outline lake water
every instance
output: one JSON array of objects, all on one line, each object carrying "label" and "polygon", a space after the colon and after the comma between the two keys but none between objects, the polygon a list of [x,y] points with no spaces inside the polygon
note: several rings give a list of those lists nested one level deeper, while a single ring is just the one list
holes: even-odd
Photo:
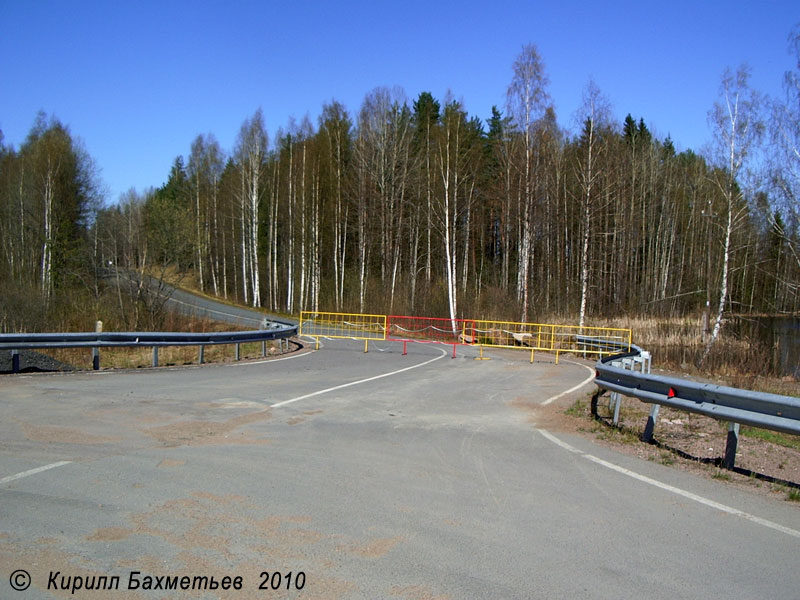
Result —
[{"label": "lake water", "polygon": [[752,342],[772,349],[772,371],[780,376],[791,375],[800,379],[800,317],[756,317],[738,316],[731,321],[729,331],[738,337],[748,339]]}]

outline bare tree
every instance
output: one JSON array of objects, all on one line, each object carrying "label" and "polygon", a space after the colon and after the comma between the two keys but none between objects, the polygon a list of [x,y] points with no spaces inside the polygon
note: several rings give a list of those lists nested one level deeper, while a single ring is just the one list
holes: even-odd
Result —
[{"label": "bare tree", "polygon": [[[794,28],[789,37],[790,50],[796,62],[795,70],[786,72],[784,78],[784,87],[785,97],[784,101],[774,101],[772,107],[772,117],[770,130],[772,143],[770,149],[769,160],[771,181],[783,204],[782,208],[796,227],[800,222],[800,24]],[[775,213],[770,212],[773,230],[785,240],[798,267],[800,267],[800,245],[796,236],[790,236],[785,223],[774,218]]]},{"label": "bare tree", "polygon": [[508,113],[522,136],[522,164],[518,166],[522,180],[519,214],[521,222],[520,245],[518,259],[517,297],[521,304],[521,320],[526,321],[529,308],[529,278],[533,257],[534,217],[535,193],[536,183],[533,179],[540,175],[534,165],[536,150],[534,143],[534,128],[537,120],[542,117],[549,101],[549,97],[546,91],[548,81],[542,60],[535,45],[525,45],[513,65],[513,76],[507,92]]},{"label": "bare tree", "polygon": [[242,236],[241,241],[242,256],[241,261],[243,291],[245,304],[252,298],[252,306],[256,307],[261,305],[258,243],[259,235],[259,212],[262,189],[262,180],[268,147],[268,139],[264,125],[262,112],[259,107],[251,119],[245,119],[238,136],[235,154],[238,163],[240,179],[239,199]]},{"label": "bare tree", "polygon": [[337,101],[324,105],[319,119],[320,125],[319,130],[323,144],[323,167],[327,174],[327,193],[333,206],[331,215],[334,287],[334,305],[337,311],[341,309],[344,298],[345,267],[347,256],[348,218],[349,206],[346,202],[347,184],[347,172],[350,165],[351,145],[351,120],[344,106]]},{"label": "bare tree", "polygon": [[188,164],[188,172],[193,200],[195,228],[195,268],[197,269],[200,289],[204,290],[206,286],[206,270],[209,271],[214,292],[219,295],[219,261],[215,246],[217,230],[219,226],[218,209],[218,195],[219,183],[224,165],[223,153],[215,137],[211,134],[204,136],[199,134],[192,143]]},{"label": "bare tree", "polygon": [[[379,228],[381,282],[389,284],[389,308],[393,306],[403,246],[402,242],[405,229],[406,198],[410,169],[412,126],[411,114],[402,89],[377,88],[365,96],[359,116],[359,130],[356,146],[361,189],[366,195],[363,200],[371,198]],[[365,280],[365,249],[361,250],[361,287],[363,292]],[[363,231],[361,211],[359,217],[359,231]]]},{"label": "bare tree", "polygon": [[602,194],[599,186],[602,173],[599,167],[601,156],[605,149],[603,135],[610,127],[610,104],[593,80],[590,80],[584,91],[582,103],[577,116],[582,122],[583,128],[579,143],[578,161],[576,167],[578,179],[581,214],[580,283],[579,327],[584,327],[586,317],[590,278],[590,244],[593,223],[592,218]]},{"label": "bare tree", "polygon": [[728,69],[724,72],[720,88],[720,96],[709,113],[709,122],[714,133],[709,160],[717,167],[712,172],[712,178],[722,201],[718,208],[711,205],[707,216],[718,220],[722,230],[722,265],[720,275],[719,297],[714,325],[701,361],[705,360],[719,335],[729,293],[729,280],[733,248],[732,239],[734,232],[743,222],[748,213],[748,206],[745,200],[746,168],[764,133],[764,123],[762,115],[762,98],[758,92],[748,86],[749,70],[746,66],[740,66],[735,73]]}]

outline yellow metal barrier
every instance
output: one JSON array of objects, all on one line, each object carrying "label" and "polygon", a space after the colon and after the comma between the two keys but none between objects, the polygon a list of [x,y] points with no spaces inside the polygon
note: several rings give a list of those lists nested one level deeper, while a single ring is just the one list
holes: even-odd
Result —
[{"label": "yellow metal barrier", "polygon": [[471,321],[474,330],[465,332],[473,337],[474,343],[480,346],[481,356],[484,347],[530,349],[532,363],[537,350],[556,353],[556,365],[560,354],[570,352],[584,354],[609,354],[630,350],[632,337],[630,329],[599,327],[586,327],[495,321],[483,321]]},{"label": "yellow metal barrier", "polygon": [[[483,348],[511,348],[529,350],[532,364],[536,350],[554,353],[558,364],[560,353],[572,353],[586,355],[598,355],[611,354],[630,350],[632,341],[631,329],[527,323],[483,320],[459,320],[458,337],[446,343],[477,345],[483,359]],[[408,335],[399,335],[393,331],[389,334],[386,315],[303,311],[300,316],[299,335],[315,339],[317,349],[321,337],[365,340],[364,351],[368,351],[368,340],[398,339],[402,341],[410,339]],[[393,317],[388,317],[389,323],[401,333],[410,329],[417,333],[413,337],[414,341],[441,341],[437,335],[431,334],[428,327],[414,329],[411,325],[445,320],[419,317]],[[448,329],[448,335],[455,335]]]},{"label": "yellow metal barrier", "polygon": [[300,316],[299,335],[314,338],[318,349],[320,337],[354,339],[362,339],[366,342],[364,352],[367,352],[369,340],[386,340],[386,315],[380,315],[302,311]]}]

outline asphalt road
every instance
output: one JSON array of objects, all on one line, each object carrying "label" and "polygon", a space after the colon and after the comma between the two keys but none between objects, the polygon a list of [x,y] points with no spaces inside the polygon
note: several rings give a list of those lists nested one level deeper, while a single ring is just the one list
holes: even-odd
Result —
[{"label": "asphalt road", "polygon": [[254,329],[262,328],[272,322],[282,324],[297,325],[294,320],[284,317],[277,317],[261,311],[230,305],[180,289],[161,283],[169,297],[166,306],[172,310],[186,314],[248,327]]},{"label": "asphalt road", "polygon": [[[199,295],[184,289],[174,287],[165,281],[153,277],[145,276],[150,290],[164,298],[164,304],[167,309],[187,315],[214,320],[255,329],[268,327],[270,322],[286,325],[296,325],[295,321],[289,318],[271,315],[259,309],[247,308],[238,306],[215,300],[208,296]],[[136,287],[142,275],[135,271],[109,269],[104,272],[106,280],[112,285],[118,285]]]},{"label": "asphalt road", "polygon": [[[591,390],[592,364],[562,358],[559,365],[542,353],[531,366],[527,352],[487,352],[492,360],[476,361],[473,349],[460,349],[456,359],[450,359],[451,347],[411,344],[405,357],[400,343],[372,342],[366,355],[361,342],[324,339],[322,349],[280,360],[139,371],[0,376],[0,598],[165,598],[454,598],[795,598],[800,590],[800,511],[798,507],[598,447],[585,439],[547,430],[544,403],[560,404]],[[203,577],[241,577],[241,591],[141,591],[143,577]],[[101,579],[119,577],[119,590],[102,592],[46,589]],[[281,590],[259,590],[265,572],[281,574]],[[10,585],[22,583],[20,568],[30,573],[31,588],[17,593]],[[127,590],[132,571],[141,589]]]}]

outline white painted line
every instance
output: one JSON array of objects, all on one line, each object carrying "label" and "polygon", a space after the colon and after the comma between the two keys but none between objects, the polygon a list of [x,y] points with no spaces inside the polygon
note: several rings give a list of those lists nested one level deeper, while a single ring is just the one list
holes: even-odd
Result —
[{"label": "white painted line", "polygon": [[720,503],[665,483],[653,479],[586,453],[584,457],[591,461],[648,484],[684,497],[723,512],[740,517],[758,524],[795,537],[800,538],[800,531],[795,530]]},{"label": "white painted line", "polygon": [[48,470],[68,464],[69,464],[73,461],[60,461],[55,463],[54,463],[26,471],[0,479],[0,484],[4,484],[13,481]]},{"label": "white painted line", "polygon": [[276,408],[288,405],[296,402],[302,400],[334,391],[361,384],[398,374],[410,370],[424,366],[447,356],[447,352],[442,349],[438,349],[441,353],[441,355],[427,361],[414,365],[390,372],[336,386],[307,394],[270,405],[270,408]]},{"label": "white painted line", "polygon": [[543,429],[536,429],[546,439],[569,451],[580,455],[588,460],[642,482],[686,498],[719,511],[736,516],[794,537],[800,538],[800,531],[795,530],[771,521],[756,516],[671,485],[664,483],[584,452],[562,441]]},{"label": "white painted line", "polygon": [[[255,361],[244,361],[229,363],[223,363],[224,366],[228,367],[247,366],[265,364],[299,358],[305,356],[309,356],[317,350],[312,349],[308,352],[305,352],[301,354],[297,354],[290,356],[280,358],[266,359]],[[212,365],[216,363],[208,363]]]},{"label": "white painted line", "polygon": [[582,454],[584,453],[580,450],[559,439],[547,431],[542,429],[537,429],[537,431],[550,441],[572,453]]},{"label": "white painted line", "polygon": [[554,396],[548,399],[541,403],[541,405],[547,405],[564,396],[576,391],[593,380],[595,376],[595,372],[593,368],[583,364],[571,361],[565,361],[577,365],[587,369],[591,373],[589,377],[577,385]]}]

